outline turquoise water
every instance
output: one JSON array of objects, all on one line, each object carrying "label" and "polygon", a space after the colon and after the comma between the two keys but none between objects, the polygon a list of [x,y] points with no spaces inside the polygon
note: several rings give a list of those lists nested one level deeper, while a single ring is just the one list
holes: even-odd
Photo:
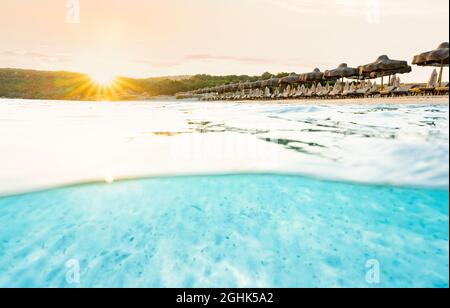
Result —
[{"label": "turquoise water", "polygon": [[[0,286],[15,287],[449,287],[449,190],[400,188],[322,181],[304,177],[269,174],[243,174],[236,175],[156,178],[68,187],[21,195],[0,198]],[[379,267],[379,278],[375,282],[366,277],[374,259]],[[73,268],[79,276],[71,275]]]}]

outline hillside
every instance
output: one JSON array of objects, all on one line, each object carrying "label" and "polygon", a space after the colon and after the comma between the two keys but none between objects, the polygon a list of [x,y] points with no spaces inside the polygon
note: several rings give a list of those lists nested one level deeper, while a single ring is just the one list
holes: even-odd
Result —
[{"label": "hillside", "polygon": [[[161,77],[142,79],[138,79],[118,77],[115,82],[115,86],[107,89],[93,83],[89,76],[84,74],[61,71],[43,71],[16,69],[5,68],[7,69],[0,69],[0,97],[7,98],[42,99],[67,100],[102,100],[106,99],[119,100],[142,99],[163,95],[173,95],[179,92],[191,91],[196,89],[243,81],[252,81],[257,80],[261,76],[239,76],[235,75],[229,76],[217,76],[203,75],[172,77]],[[271,76],[268,72],[262,76]]]}]

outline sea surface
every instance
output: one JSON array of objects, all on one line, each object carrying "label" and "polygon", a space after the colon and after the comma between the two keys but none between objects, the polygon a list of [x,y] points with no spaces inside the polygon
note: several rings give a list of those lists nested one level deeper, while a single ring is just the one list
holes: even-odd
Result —
[{"label": "sea surface", "polygon": [[64,102],[2,99],[0,103],[0,287],[449,287],[449,104],[397,104],[388,100],[379,104],[314,104],[163,101],[115,103],[107,102]]}]

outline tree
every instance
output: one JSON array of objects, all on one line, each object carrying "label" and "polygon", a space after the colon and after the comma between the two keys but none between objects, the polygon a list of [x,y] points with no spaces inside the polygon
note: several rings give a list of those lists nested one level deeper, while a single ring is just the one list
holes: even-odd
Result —
[{"label": "tree", "polygon": [[261,77],[262,80],[266,80],[270,79],[273,75],[271,73],[267,72],[266,72],[262,74]]}]

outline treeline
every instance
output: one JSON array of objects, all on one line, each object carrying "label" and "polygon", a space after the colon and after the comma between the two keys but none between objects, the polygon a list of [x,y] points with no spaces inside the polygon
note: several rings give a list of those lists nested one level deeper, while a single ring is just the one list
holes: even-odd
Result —
[{"label": "treeline", "polygon": [[89,80],[87,76],[81,74],[66,72],[54,72],[27,70],[10,69],[0,69],[0,97],[13,98],[46,99],[63,99],[69,96],[72,91],[81,86]]},{"label": "treeline", "polygon": [[[202,88],[232,83],[251,81],[255,81],[259,79],[269,79],[272,75],[269,73],[265,73],[261,76],[234,75],[224,76],[197,75],[183,78],[173,78],[169,77],[141,79],[126,78],[122,77],[117,78],[115,86],[110,89],[100,89],[93,83],[89,76],[84,74],[60,71],[59,72],[13,69],[0,69],[0,97],[7,98],[42,99],[69,100],[87,100],[110,99],[122,100],[133,99],[142,99],[164,95],[175,95],[176,93],[190,91]],[[282,73],[275,76],[280,77],[288,75],[287,73]]]}]

